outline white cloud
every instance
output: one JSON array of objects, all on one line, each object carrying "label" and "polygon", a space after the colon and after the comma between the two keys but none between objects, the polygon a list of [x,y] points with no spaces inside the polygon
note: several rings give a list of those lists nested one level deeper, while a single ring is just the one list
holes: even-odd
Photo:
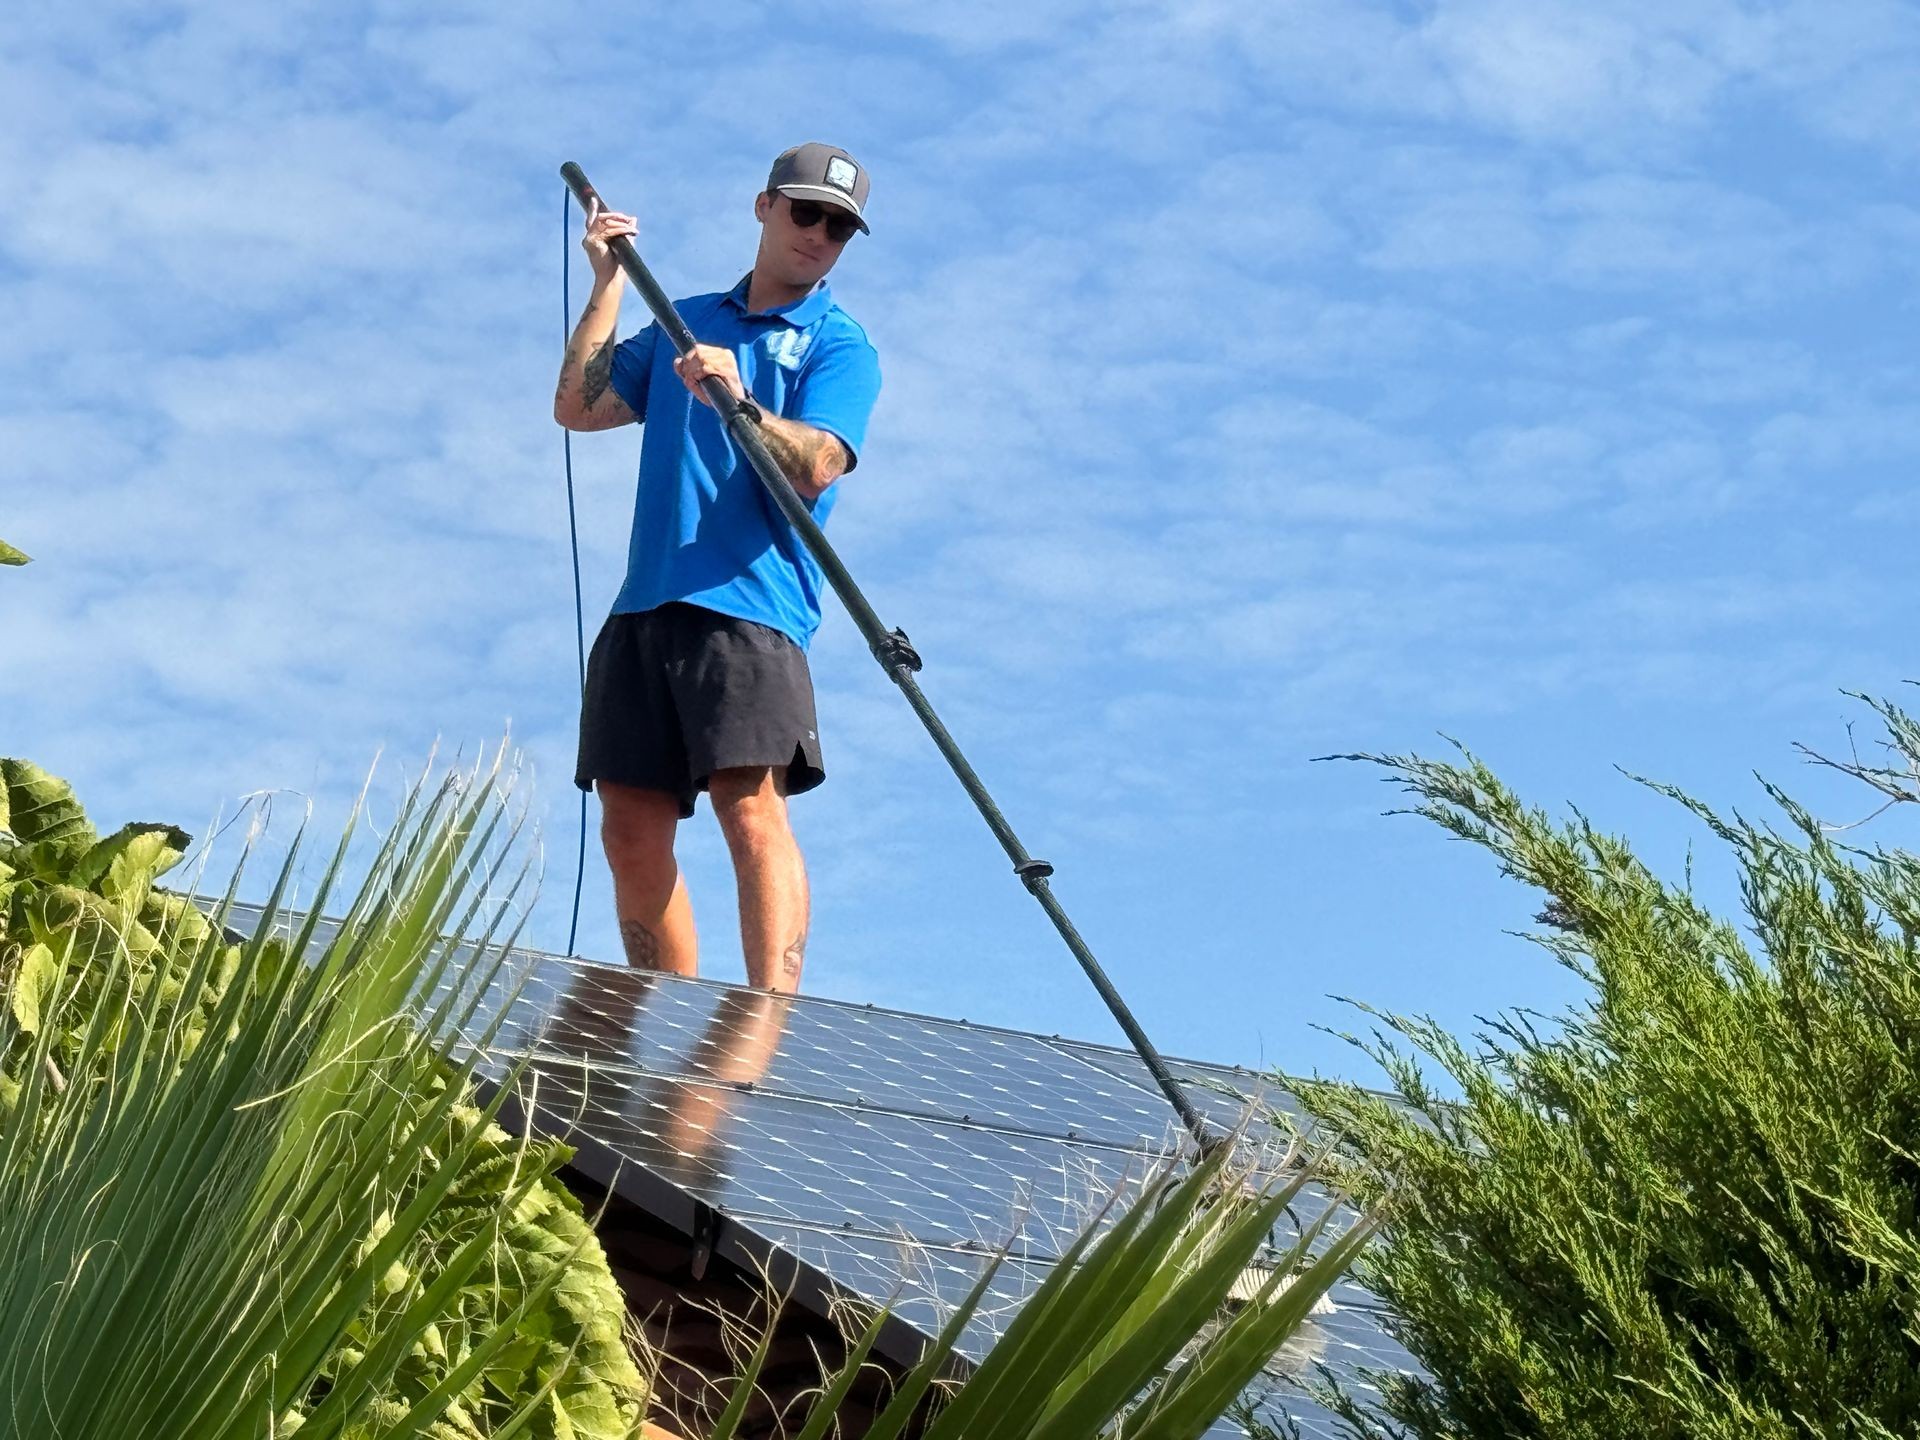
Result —
[{"label": "white cloud", "polygon": [[1563,139],[1615,130],[1624,122],[1636,128],[1697,124],[1727,77],[1725,63],[1712,50],[1732,39],[1725,30],[1727,20],[1737,18],[1735,7],[1722,5],[1708,26],[1687,23],[1696,16],[1688,7],[1618,6],[1602,11],[1569,5],[1530,5],[1511,0],[1460,0],[1437,7],[1422,30],[1442,62],[1466,109],[1476,117],[1531,138]]}]

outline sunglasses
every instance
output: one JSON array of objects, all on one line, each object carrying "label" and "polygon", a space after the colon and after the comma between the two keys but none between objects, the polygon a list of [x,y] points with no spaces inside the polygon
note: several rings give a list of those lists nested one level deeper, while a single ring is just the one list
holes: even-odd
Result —
[{"label": "sunglasses", "polygon": [[808,229],[825,220],[827,237],[836,244],[846,243],[859,228],[859,221],[845,212],[829,212],[821,203],[788,197],[790,217],[797,228]]}]

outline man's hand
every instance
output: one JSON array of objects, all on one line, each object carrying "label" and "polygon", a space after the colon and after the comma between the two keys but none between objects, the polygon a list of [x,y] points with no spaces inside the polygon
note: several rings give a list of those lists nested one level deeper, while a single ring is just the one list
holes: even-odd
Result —
[{"label": "man's hand", "polygon": [[595,278],[596,288],[617,280],[620,265],[610,248],[609,242],[620,235],[631,238],[637,235],[637,219],[633,216],[601,209],[597,196],[591,203],[582,242]]},{"label": "man's hand", "polygon": [[631,408],[610,387],[617,321],[624,287],[617,262],[608,245],[616,236],[633,236],[638,230],[633,216],[603,210],[597,200],[590,203],[583,243],[595,275],[593,290],[565,351],[556,389],[553,412],[557,422],[572,430],[593,432],[635,422]]},{"label": "man's hand", "polygon": [[[811,500],[822,494],[850,465],[849,451],[837,437],[811,426],[762,411],[759,426],[760,437],[791,484],[802,497]],[[738,402],[748,398],[740,378],[735,353],[726,347],[698,344],[674,362],[674,369],[690,392],[704,404],[712,405],[701,385],[709,377],[718,379]]]},{"label": "man's hand", "polygon": [[739,375],[736,357],[729,348],[697,343],[689,352],[674,360],[674,369],[690,392],[704,404],[711,404],[702,387],[704,380],[709,377],[718,378],[736,401],[745,401],[746,393]]}]

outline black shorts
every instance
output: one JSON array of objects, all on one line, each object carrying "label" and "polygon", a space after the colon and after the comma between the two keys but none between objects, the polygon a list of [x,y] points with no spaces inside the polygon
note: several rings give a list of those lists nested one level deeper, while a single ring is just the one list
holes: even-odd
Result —
[{"label": "black shorts", "polygon": [[643,613],[610,615],[596,640],[589,659],[582,709],[576,783],[584,790],[601,780],[673,794],[684,818],[693,814],[695,797],[715,770],[739,767],[784,768],[787,794],[809,791],[824,780],[811,680],[804,651],[777,629],[675,601]]}]

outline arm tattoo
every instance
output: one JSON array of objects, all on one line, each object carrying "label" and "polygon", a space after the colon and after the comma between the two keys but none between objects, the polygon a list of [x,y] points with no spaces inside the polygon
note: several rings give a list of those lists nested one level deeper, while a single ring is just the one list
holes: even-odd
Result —
[{"label": "arm tattoo", "polygon": [[788,977],[796,979],[801,972],[804,960],[807,937],[806,931],[802,932],[783,953],[782,960],[783,969]]},{"label": "arm tattoo", "polygon": [[796,487],[814,491],[822,490],[845,470],[845,453],[841,442],[833,435],[802,423],[769,416],[764,417],[759,434],[781,470]]},{"label": "arm tattoo", "polygon": [[646,969],[655,969],[659,968],[660,948],[658,938],[639,921],[623,920],[618,924],[628,963],[634,967]]},{"label": "arm tattoo", "polygon": [[609,388],[616,337],[610,333],[607,338],[586,362],[583,368],[582,387],[582,408],[590,408],[597,403]]}]

